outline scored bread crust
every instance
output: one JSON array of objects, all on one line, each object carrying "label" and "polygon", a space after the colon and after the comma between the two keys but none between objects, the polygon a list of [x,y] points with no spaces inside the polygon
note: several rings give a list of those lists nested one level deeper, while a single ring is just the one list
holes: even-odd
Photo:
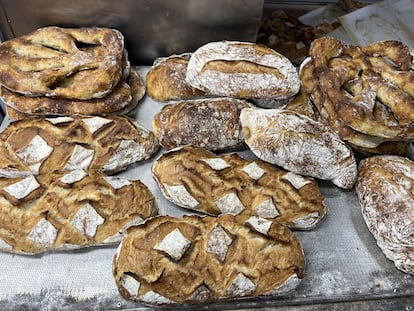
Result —
[{"label": "scored bread crust", "polygon": [[184,53],[179,55],[172,55],[168,57],[159,58],[155,60],[153,65],[148,72],[146,76],[146,91],[149,96],[154,99],[160,101],[180,100],[198,97],[205,95],[204,91],[191,87],[186,81],[186,77],[187,67],[191,53]]},{"label": "scored bread crust", "polygon": [[38,29],[31,33],[3,42],[0,46],[0,84],[12,91],[31,96],[45,96],[82,99],[100,98],[108,94],[119,81],[122,75],[122,61],[124,46],[124,39],[121,33],[114,29],[94,27],[86,28],[63,28],[51,26]]},{"label": "scored bread crust", "polygon": [[252,106],[247,101],[231,98],[224,97],[222,98],[210,98],[179,101],[173,102],[166,105],[154,116],[153,123],[153,130],[158,139],[161,146],[167,149],[171,149],[186,145],[192,145],[202,147],[212,151],[221,150],[232,150],[243,147],[244,143],[239,118],[241,109]]},{"label": "scored bread crust", "polygon": [[273,109],[246,108],[242,110],[240,118],[245,141],[253,153],[259,158],[282,167],[287,170],[303,175],[331,181],[340,188],[350,189],[354,186],[357,176],[357,164],[351,148],[345,144],[335,132],[327,126],[308,117],[289,110]]},{"label": "scored bread crust", "polygon": [[141,181],[134,181],[116,177],[109,177],[97,171],[74,170],[63,172],[55,172],[37,176],[29,175],[17,178],[0,178],[0,251],[25,254],[34,254],[52,250],[65,250],[97,245],[114,244],[120,241],[127,228],[157,214],[154,198],[148,188]]},{"label": "scored bread crust", "polygon": [[238,215],[258,216],[262,218],[273,219],[293,229],[308,230],[316,226],[327,213],[327,209],[317,183],[314,179],[300,176],[259,160],[251,161],[245,159],[234,153],[219,156],[200,147],[187,146],[166,152],[156,160],[152,167],[152,173],[164,196],[173,203],[184,208],[210,215],[216,215],[227,213]]},{"label": "scored bread crust", "polygon": [[202,217],[193,215],[180,218],[168,216],[157,216],[140,225],[129,228],[113,259],[113,275],[121,295],[127,299],[152,306],[160,306],[181,303],[201,303],[243,297],[254,297],[262,295],[276,295],[285,294],[296,287],[304,276],[305,258],[299,241],[289,229],[276,222],[264,221],[262,219],[235,217],[231,215],[221,215],[217,217]]},{"label": "scored bread crust", "polygon": [[103,116],[111,114],[120,114],[120,112],[128,112],[134,108],[143,97],[145,92],[145,84],[143,80],[135,70],[131,70],[126,81],[118,84],[113,91],[104,97],[85,100],[81,100],[46,97],[31,97],[12,92],[3,87],[0,88],[0,97],[6,105],[8,116],[13,120],[19,120],[32,115],[40,116],[57,115],[99,115]]},{"label": "scored bread crust", "polygon": [[394,262],[396,268],[406,273],[414,274],[414,196],[413,192],[414,186],[414,163],[407,158],[393,155],[380,155],[367,158],[361,161],[358,174],[358,180],[356,186],[356,190],[360,203],[362,214],[368,228],[376,240],[377,244],[388,259]]},{"label": "scored bread crust", "polygon": [[134,163],[148,159],[158,150],[159,146],[155,135],[126,116],[89,117],[70,116],[72,117],[62,117],[48,118],[32,117],[27,119],[11,122],[0,135],[0,140],[1,159],[5,158],[9,161],[0,164],[3,175],[14,174],[13,169],[28,171],[34,174],[42,174],[58,170],[72,170],[78,168],[103,171],[107,173],[114,173],[122,170]]},{"label": "scored bread crust", "polygon": [[250,99],[284,99],[289,98],[298,93],[300,86],[300,81],[295,68],[291,62],[284,56],[271,49],[264,46],[248,42],[226,41],[218,41],[205,44],[199,48],[192,54],[187,67],[187,73],[186,80],[192,86],[213,95],[225,96]]}]

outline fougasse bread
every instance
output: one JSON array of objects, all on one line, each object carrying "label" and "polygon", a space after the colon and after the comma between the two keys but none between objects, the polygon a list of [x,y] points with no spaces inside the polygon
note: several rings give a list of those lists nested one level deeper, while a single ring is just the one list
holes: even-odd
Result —
[{"label": "fougasse bread", "polygon": [[124,37],[118,30],[100,27],[65,28],[52,26],[37,29],[31,33],[5,41],[0,46],[0,84],[10,90],[24,95],[58,97],[74,99],[84,99],[99,98],[108,94],[118,83],[122,76],[122,68],[124,52]]},{"label": "fougasse bread", "polygon": [[112,116],[104,117],[92,116],[84,117],[74,116],[49,118],[33,117],[9,123],[0,136],[1,161],[0,165],[3,176],[13,176],[17,174],[16,170],[31,172],[36,175],[59,170],[71,170],[75,169],[98,170],[108,173],[118,172],[135,163],[149,158],[158,150],[159,146],[155,135],[126,116]]},{"label": "fougasse bread", "polygon": [[153,130],[159,141],[160,145],[166,149],[171,149],[186,145],[192,145],[202,147],[212,151],[233,150],[240,148],[245,147],[239,118],[241,109],[253,106],[246,101],[228,97],[221,97],[217,98],[209,98],[178,101],[173,102],[166,105],[154,116],[153,123]]},{"label": "fougasse bread", "polygon": [[243,158],[236,153],[217,155],[203,148],[191,146],[186,146],[166,152],[154,162],[152,168],[152,173],[164,196],[176,205],[195,211],[210,215],[217,215],[225,213],[236,215],[246,215],[275,220],[293,229],[309,230],[317,225],[325,216],[327,209],[317,183],[313,178],[303,177],[260,160],[249,161]]},{"label": "fougasse bread", "polygon": [[276,296],[293,291],[304,276],[305,258],[299,241],[288,228],[278,223],[256,217],[246,218],[235,217],[227,214],[216,217],[185,216],[181,219],[168,216],[157,216],[140,225],[129,228],[118,249],[113,261],[113,276],[120,293],[126,299],[152,306],[165,306],[183,303],[202,303],[227,299],[268,295]]},{"label": "fougasse bread", "polygon": [[368,228],[376,240],[377,244],[386,257],[393,262],[398,269],[406,273],[414,275],[414,162],[405,157],[393,155],[379,155],[366,158],[361,161],[359,168],[356,189],[360,204],[363,217]]},{"label": "fougasse bread", "polygon": [[289,171],[299,174],[332,181],[336,186],[346,189],[352,189],[357,179],[357,164],[352,149],[340,139],[338,135],[327,126],[304,115],[288,110],[274,109],[247,108],[242,110],[240,117],[245,141],[251,150],[258,158],[281,167]]},{"label": "fougasse bread", "polygon": [[86,171],[79,169],[71,171],[53,172],[35,176],[30,174],[13,178],[0,177],[0,251],[29,255],[51,251],[76,249],[91,246],[119,243],[127,228],[157,214],[157,208],[152,194],[146,186],[140,181],[108,176],[97,171]]}]

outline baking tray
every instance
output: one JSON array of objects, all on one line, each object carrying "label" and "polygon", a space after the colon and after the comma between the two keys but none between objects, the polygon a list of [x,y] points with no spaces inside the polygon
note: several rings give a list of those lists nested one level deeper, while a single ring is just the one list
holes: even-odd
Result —
[{"label": "baking tray", "polygon": [[[379,299],[408,299],[407,308],[414,307],[414,276],[403,273],[396,269],[391,261],[387,260],[378,247],[363,220],[355,191],[346,191],[334,186],[329,182],[320,181],[319,185],[329,211],[324,220],[312,231],[295,231],[302,244],[306,259],[306,275],[298,288],[288,295],[278,297],[274,296],[256,298],[252,299],[248,298],[192,306],[179,304],[179,309],[232,309],[319,304],[330,304],[339,302],[368,301]],[[93,247],[77,250],[53,252],[32,256],[0,253],[0,310],[146,310],[145,306],[125,300],[119,294],[112,276],[112,262],[117,246]],[[131,179],[139,179],[147,185],[154,195],[160,213],[179,217],[189,212],[170,203],[163,196],[151,175],[150,170],[152,163],[164,150],[160,150],[152,159],[134,165],[118,175]],[[129,115],[150,130],[152,127],[152,117],[165,105],[146,96],[136,109]],[[144,79],[149,69],[148,65],[135,68]],[[244,157],[252,160],[256,157],[248,150],[239,152]],[[2,124],[3,129],[8,123],[7,117]]]}]

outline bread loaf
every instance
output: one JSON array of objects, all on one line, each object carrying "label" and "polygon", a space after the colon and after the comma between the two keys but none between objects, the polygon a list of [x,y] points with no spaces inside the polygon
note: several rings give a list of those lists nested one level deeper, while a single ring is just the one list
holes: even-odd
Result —
[{"label": "bread loaf", "polygon": [[197,99],[174,102],[164,106],[159,113],[154,116],[153,123],[153,130],[159,141],[160,145],[167,149],[171,149],[186,145],[192,145],[202,147],[212,151],[219,150],[226,150],[240,148],[244,145],[239,117],[240,112],[243,108],[252,107],[247,101],[231,98],[207,98],[205,99]]},{"label": "bread loaf", "polygon": [[186,53],[178,55],[172,55],[168,57],[159,58],[155,60],[153,65],[148,72],[146,76],[146,91],[149,96],[154,99],[160,101],[180,100],[198,97],[205,95],[205,92],[190,86],[186,81],[187,66],[191,53]]},{"label": "bread loaf", "polygon": [[85,28],[63,28],[51,26],[38,29],[32,33],[3,42],[0,46],[0,84],[12,91],[26,95],[58,97],[76,99],[83,99],[100,98],[111,92],[114,86],[117,85],[122,76],[122,63],[124,48],[124,38],[119,31],[112,29],[95,27]]},{"label": "bread loaf", "polygon": [[289,98],[298,93],[300,86],[300,81],[298,75],[294,66],[287,58],[271,49],[261,45],[246,42],[224,41],[206,43],[196,50],[192,55],[188,64],[186,80],[192,86],[213,95],[252,99],[275,99],[279,100]]},{"label": "bread loaf", "polygon": [[274,219],[290,228],[306,230],[315,227],[325,215],[327,211],[324,200],[314,179],[300,176],[259,160],[251,161],[245,159],[236,154],[227,154],[219,156],[202,148],[191,146],[181,147],[161,155],[153,164],[152,173],[165,197],[176,205],[192,210],[211,215],[216,215],[227,213],[238,215],[256,216],[268,219]]},{"label": "bread loaf", "polygon": [[357,165],[351,148],[346,145],[335,132],[325,125],[293,111],[276,109],[247,108],[242,110],[240,117],[245,141],[254,154],[262,160],[275,164],[295,173],[331,181],[340,188],[349,189],[354,186],[357,176]]},{"label": "bread loaf", "polygon": [[31,175],[13,178],[0,177],[0,250],[15,253],[34,254],[52,250],[65,250],[97,245],[118,243],[127,228],[157,214],[153,196],[146,186],[139,181],[128,180],[116,177],[109,177],[97,171],[74,170],[65,172],[55,172],[37,176]]},{"label": "bread loaf", "polygon": [[145,93],[145,83],[135,70],[131,70],[126,81],[118,84],[113,91],[104,97],[86,100],[81,100],[47,97],[45,96],[31,97],[12,92],[3,87],[0,88],[0,97],[6,105],[8,117],[13,120],[18,120],[29,117],[32,115],[41,116],[72,115],[98,115],[103,116],[113,114],[122,114],[130,111],[137,106],[140,99],[142,99]]},{"label": "bread loaf", "polygon": [[10,123],[0,135],[0,167],[4,176],[16,174],[16,169],[37,174],[43,174],[59,170],[87,169],[94,170],[99,170],[109,173],[120,171],[132,164],[149,158],[156,152],[159,146],[153,133],[124,116],[98,117],[83,117],[73,116],[69,117],[43,118],[35,117]]},{"label": "bread loaf", "polygon": [[356,190],[359,200],[363,216],[368,228],[376,240],[377,244],[387,258],[392,261],[399,270],[414,275],[414,163],[407,158],[399,156],[387,155],[380,155],[367,158],[361,161],[358,173],[358,179],[356,185]]},{"label": "bread loaf", "polygon": [[280,224],[255,217],[247,218],[239,218],[229,215],[221,215],[217,217],[184,216],[182,219],[169,216],[158,216],[140,225],[129,228],[126,235],[119,247],[113,262],[113,275],[121,295],[127,299],[152,306],[162,306],[180,303],[197,303],[244,297],[254,297],[262,295],[278,295],[294,290],[304,276],[305,259],[300,243],[290,230]]}]

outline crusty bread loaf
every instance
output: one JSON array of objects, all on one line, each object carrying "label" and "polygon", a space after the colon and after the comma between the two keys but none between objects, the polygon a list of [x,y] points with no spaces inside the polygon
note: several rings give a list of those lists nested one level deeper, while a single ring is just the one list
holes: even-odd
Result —
[{"label": "crusty bread loaf", "polygon": [[324,203],[324,199],[319,190],[318,185],[314,179],[300,176],[259,160],[253,161],[246,160],[235,153],[218,156],[202,148],[191,146],[178,148],[162,155],[153,163],[152,172],[155,179],[166,198],[175,204],[182,207],[211,215],[226,213],[238,215],[258,216],[262,218],[275,219],[291,228],[304,230],[314,228],[326,214],[327,208]]},{"label": "crusty bread loaf", "polygon": [[147,221],[143,224],[129,228],[125,237],[119,247],[113,262],[113,275],[121,295],[127,299],[153,306],[161,306],[179,303],[198,303],[243,297],[254,297],[262,295],[278,295],[294,290],[304,276],[305,258],[299,241],[286,226],[256,217],[246,218],[235,217],[231,215],[221,215],[217,217],[184,216],[184,218],[174,218],[170,216],[159,216]]},{"label": "crusty bread loaf", "polygon": [[111,92],[114,86],[117,85],[122,76],[122,62],[124,50],[124,38],[119,31],[112,29],[95,27],[85,28],[63,28],[52,26],[38,29],[29,34],[5,41],[0,46],[0,84],[12,91],[31,96],[45,96],[83,99],[100,98]]},{"label": "crusty bread loaf", "polygon": [[191,53],[185,53],[178,55],[173,55],[156,59],[153,65],[148,72],[146,76],[146,89],[147,95],[156,100],[161,101],[179,100],[188,99],[205,95],[206,93],[189,85],[186,81],[187,66]]},{"label": "crusty bread loaf", "polygon": [[363,217],[370,231],[376,240],[378,245],[386,257],[394,262],[395,266],[401,271],[414,275],[414,163],[407,158],[399,156],[387,155],[380,155],[367,158],[361,161],[358,173],[358,179],[356,185],[356,190],[359,200]]},{"label": "crusty bread loaf", "polygon": [[61,250],[72,249],[95,245],[110,244],[119,242],[126,229],[130,226],[141,222],[157,213],[153,195],[143,183],[116,177],[109,177],[97,171],[72,170],[74,171],[56,172],[43,175],[29,175],[16,178],[0,178],[0,250],[15,253],[33,254],[57,249]]},{"label": "crusty bread loaf", "polygon": [[252,107],[247,101],[226,97],[214,98],[197,99],[174,102],[164,106],[159,113],[154,116],[153,123],[153,130],[159,141],[160,145],[167,149],[171,149],[186,145],[192,145],[202,147],[212,151],[236,149],[244,146],[240,122],[239,120],[240,112],[243,108]]},{"label": "crusty bread loaf", "polygon": [[97,117],[83,117],[73,116],[69,117],[43,118],[35,117],[10,123],[0,135],[0,165],[3,175],[7,176],[16,174],[15,169],[32,172],[34,174],[42,174],[59,170],[87,169],[94,170],[99,170],[109,173],[120,171],[132,164],[149,158],[155,153],[159,146],[154,134],[136,123],[131,119],[125,116]]},{"label": "crusty bread loaf", "polygon": [[245,141],[255,155],[263,160],[280,166],[287,170],[299,174],[332,181],[338,187],[349,189],[353,187],[357,177],[357,165],[351,148],[345,144],[335,132],[323,124],[313,120],[308,117],[289,110],[273,109],[246,108],[242,110],[240,117]]},{"label": "crusty bread loaf", "polygon": [[189,84],[210,94],[214,95],[253,99],[286,99],[298,93],[300,86],[300,81],[298,75],[294,66],[287,58],[271,49],[261,45],[246,42],[224,41],[206,43],[196,50],[191,56],[187,69],[187,74],[186,79]]},{"label": "crusty bread loaf", "polygon": [[0,97],[6,105],[7,110],[7,114],[11,120],[18,120],[29,117],[32,115],[41,116],[72,115],[98,115],[103,116],[113,114],[122,114],[128,112],[136,107],[140,99],[142,99],[145,93],[145,83],[135,70],[131,70],[125,82],[120,82],[113,90],[113,91],[104,97],[86,100],[81,100],[47,97],[43,96],[31,97],[12,92],[8,90],[4,87],[0,87]]}]

